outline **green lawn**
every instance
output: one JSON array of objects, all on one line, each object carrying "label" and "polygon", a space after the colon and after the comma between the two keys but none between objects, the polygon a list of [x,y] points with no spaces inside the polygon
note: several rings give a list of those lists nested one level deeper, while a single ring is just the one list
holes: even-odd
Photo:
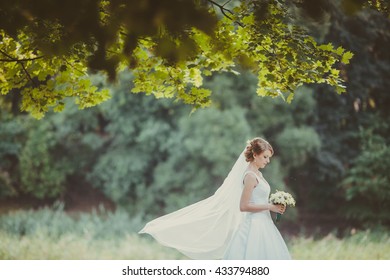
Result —
[{"label": "green lawn", "polygon": [[316,241],[312,238],[305,238],[301,237],[297,238],[292,238],[289,243],[289,248],[294,259],[307,260],[390,260],[390,236],[386,232],[378,233],[370,233],[369,231],[359,232],[340,240],[333,235],[329,235]]},{"label": "green lawn", "polygon": [[102,259],[106,260],[131,259],[178,259],[185,258],[172,249],[165,248],[153,242],[148,241],[133,234],[117,239],[108,240],[104,239],[97,240],[84,236],[80,237],[75,235],[70,234],[64,235],[57,239],[51,239],[44,235],[39,233],[26,237],[15,237],[8,234],[0,233],[0,259],[62,259],[73,260],[90,259],[95,260]]},{"label": "green lawn", "polygon": [[[43,233],[38,233],[28,236],[14,236],[0,231],[0,259],[110,259],[187,259],[183,255],[172,249],[161,246],[149,238],[141,237],[135,234],[127,235],[117,239],[94,239],[86,236],[79,236],[72,234],[66,234],[54,239]],[[348,259],[390,259],[390,239],[388,235],[384,234],[381,238],[374,240],[372,234],[363,231],[356,236],[352,236],[344,239],[338,239],[331,235],[318,240],[312,238],[296,237],[289,240],[288,245],[294,259],[307,260],[313,259],[318,260],[322,260],[335,259],[339,260]]]},{"label": "green lawn", "polygon": [[[142,221],[130,217],[125,212],[107,213],[103,216],[95,213],[83,214],[77,217],[70,217],[61,210],[44,209],[39,211],[21,211],[5,215],[0,215],[0,259],[66,259],[73,260],[90,259],[94,260],[103,259],[107,260],[174,259],[187,259],[181,254],[173,249],[162,246],[157,243],[149,235],[139,235],[135,233],[143,225]],[[332,234],[319,238],[299,236],[285,238],[293,259],[302,260],[390,260],[390,236],[388,230],[382,229],[371,232],[367,231],[354,231],[342,239],[337,238]]]}]

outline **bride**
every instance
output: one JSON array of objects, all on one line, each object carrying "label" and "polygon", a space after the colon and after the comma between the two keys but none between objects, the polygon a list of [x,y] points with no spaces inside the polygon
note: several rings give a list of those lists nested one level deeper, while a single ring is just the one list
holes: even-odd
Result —
[{"label": "bride", "polygon": [[258,137],[248,141],[246,146],[222,184],[212,196],[196,203],[151,221],[138,233],[148,233],[163,245],[174,248],[190,258],[195,259],[291,259],[288,249],[280,233],[274,224],[269,211],[283,214],[286,208],[281,205],[274,205],[269,203],[270,187],[259,170],[265,168],[273,154],[273,148],[268,142]]}]

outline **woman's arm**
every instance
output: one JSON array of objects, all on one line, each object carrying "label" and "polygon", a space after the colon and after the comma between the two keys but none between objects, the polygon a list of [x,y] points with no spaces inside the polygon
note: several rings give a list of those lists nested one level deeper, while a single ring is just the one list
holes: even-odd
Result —
[{"label": "woman's arm", "polygon": [[284,205],[262,204],[263,205],[258,204],[254,204],[250,203],[250,199],[253,191],[257,184],[258,183],[256,178],[255,175],[248,173],[244,178],[244,186],[241,197],[240,202],[240,211],[245,212],[259,212],[267,210],[283,214],[285,209]]}]

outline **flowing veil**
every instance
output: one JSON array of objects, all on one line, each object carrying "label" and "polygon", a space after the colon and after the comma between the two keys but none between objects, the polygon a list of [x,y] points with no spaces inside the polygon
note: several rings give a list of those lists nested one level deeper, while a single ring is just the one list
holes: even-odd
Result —
[{"label": "flowing veil", "polygon": [[242,188],[242,177],[244,172],[248,165],[242,152],[222,184],[213,195],[194,204],[185,207],[169,214],[162,216],[147,223],[139,233],[148,233],[162,245],[174,248],[182,253],[192,259],[221,259],[236,229],[244,215],[239,209],[239,204]]}]

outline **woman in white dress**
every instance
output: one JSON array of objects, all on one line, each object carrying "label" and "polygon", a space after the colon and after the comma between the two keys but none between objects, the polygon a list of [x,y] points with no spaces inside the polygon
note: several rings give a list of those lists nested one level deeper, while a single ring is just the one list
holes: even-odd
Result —
[{"label": "woman in white dress", "polygon": [[265,168],[273,154],[273,148],[268,142],[260,138],[256,138],[248,142],[244,155],[249,164],[243,175],[243,188],[240,203],[240,211],[247,213],[238,228],[224,255],[224,259],[291,259],[287,246],[271,218],[270,211],[277,213],[283,214],[285,210],[285,206],[281,205],[274,205],[269,203],[270,187],[268,183],[264,178],[259,170]]},{"label": "woman in white dress", "polygon": [[273,151],[271,145],[262,138],[254,138],[248,142],[246,148],[240,155],[222,184],[212,196],[181,209],[148,222],[139,233],[146,233],[151,235],[162,245],[174,248],[192,259],[291,259],[286,245],[271,217],[270,211],[283,214],[285,210],[283,206],[269,204],[268,200],[270,192],[270,188],[258,169],[263,168],[270,162]]}]

